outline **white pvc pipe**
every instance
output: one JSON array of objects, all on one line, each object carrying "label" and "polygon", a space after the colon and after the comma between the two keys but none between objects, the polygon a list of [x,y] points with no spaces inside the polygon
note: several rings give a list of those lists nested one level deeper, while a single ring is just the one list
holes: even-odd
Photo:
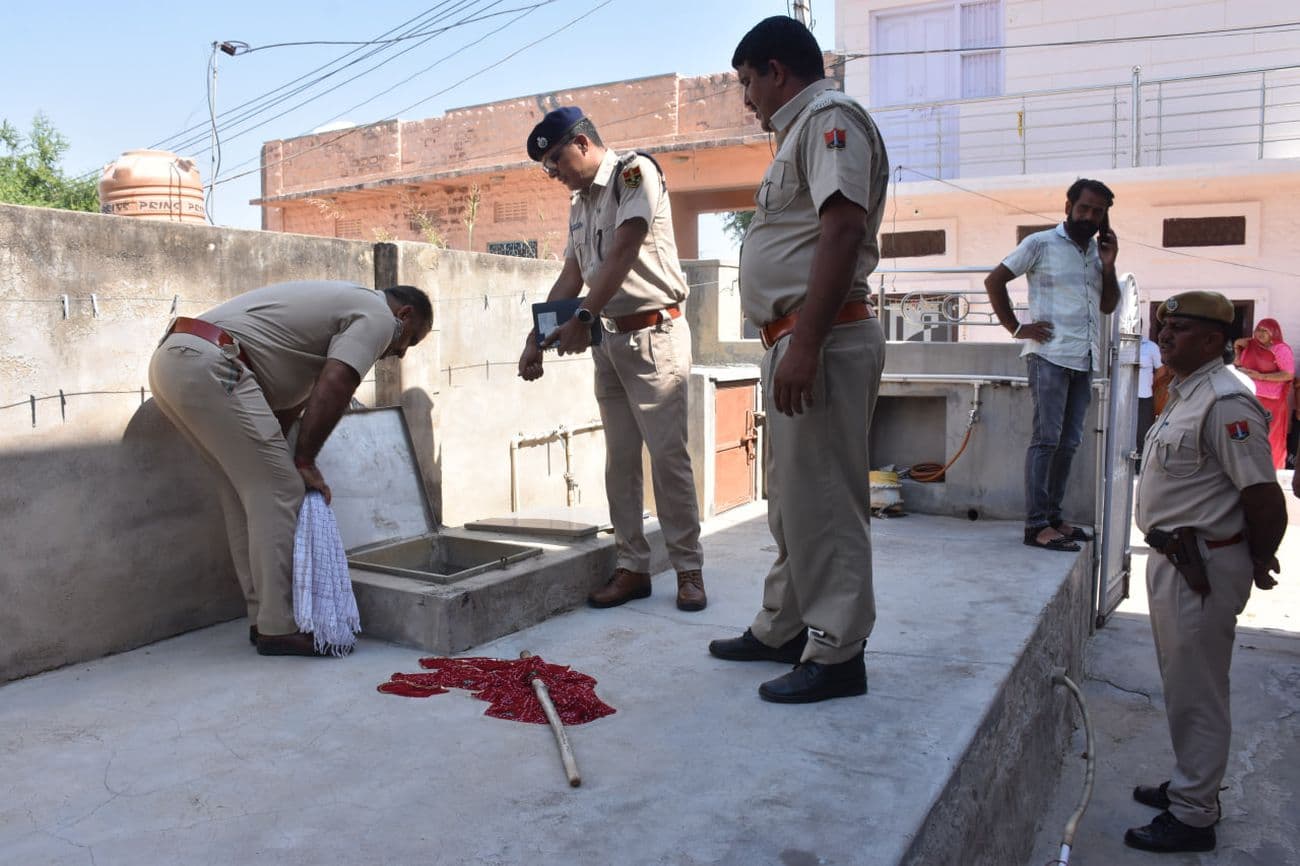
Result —
[{"label": "white pvc pipe", "polygon": [[511,504],[511,513],[519,511],[519,491],[517,461],[517,451],[521,446],[543,444],[559,439],[563,441],[565,450],[566,501],[569,506],[573,505],[573,491],[577,485],[572,481],[570,440],[573,434],[603,430],[603,423],[594,420],[572,427],[558,426],[542,433],[532,434],[518,433],[509,440]]}]

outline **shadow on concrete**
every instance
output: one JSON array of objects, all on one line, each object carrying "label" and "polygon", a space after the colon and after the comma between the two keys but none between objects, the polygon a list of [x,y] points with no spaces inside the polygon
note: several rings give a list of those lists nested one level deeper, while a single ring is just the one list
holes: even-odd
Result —
[{"label": "shadow on concrete", "polygon": [[205,466],[149,400],[133,414],[119,442],[0,452],[0,514],[0,550],[4,550],[4,569],[0,576],[0,635],[0,682],[131,648],[242,615],[243,603],[228,560],[221,517]]}]

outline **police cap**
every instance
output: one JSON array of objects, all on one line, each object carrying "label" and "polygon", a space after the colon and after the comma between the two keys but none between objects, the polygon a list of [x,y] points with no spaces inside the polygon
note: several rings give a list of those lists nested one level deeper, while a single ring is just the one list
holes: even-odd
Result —
[{"label": "police cap", "polygon": [[548,112],[530,133],[527,143],[527,151],[530,158],[535,161],[540,161],[547,150],[561,140],[584,116],[583,110],[575,106],[566,106]]},{"label": "police cap", "polygon": [[1169,298],[1161,304],[1156,313],[1157,321],[1162,322],[1169,316],[1186,317],[1230,325],[1234,322],[1235,313],[1232,303],[1224,296],[1216,292],[1199,290],[1184,292]]}]

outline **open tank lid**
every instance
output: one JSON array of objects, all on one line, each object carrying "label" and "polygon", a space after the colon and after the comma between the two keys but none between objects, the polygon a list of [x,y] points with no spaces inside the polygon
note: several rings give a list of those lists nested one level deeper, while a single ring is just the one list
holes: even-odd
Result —
[{"label": "open tank lid", "polygon": [[332,492],[332,506],[345,549],[349,552],[383,542],[404,540],[433,533],[436,529],[405,418],[399,406],[351,411],[343,415],[317,458],[317,464]]}]

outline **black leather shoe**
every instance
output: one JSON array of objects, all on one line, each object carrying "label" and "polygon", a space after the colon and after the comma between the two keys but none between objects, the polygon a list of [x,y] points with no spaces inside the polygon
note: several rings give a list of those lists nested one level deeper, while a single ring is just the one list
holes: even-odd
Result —
[{"label": "black leather shoe", "polygon": [[1148,825],[1127,830],[1124,841],[1127,846],[1142,850],[1162,853],[1185,852],[1201,852],[1214,850],[1216,846],[1216,834],[1213,826],[1201,828],[1184,824],[1167,811],[1163,811]]},{"label": "black leather shoe", "polygon": [[709,654],[722,659],[740,661],[774,661],[793,665],[798,664],[807,641],[807,631],[803,630],[794,638],[778,647],[772,647],[758,640],[749,628],[738,638],[712,640],[709,645]]},{"label": "black leather shoe", "polygon": [[867,694],[867,681],[864,658],[859,655],[847,661],[835,664],[826,664],[810,661],[801,663],[790,672],[780,677],[762,684],[759,688],[759,695],[765,701],[781,703],[810,703],[835,698]]},{"label": "black leather shoe", "polygon": [[257,645],[258,630],[256,625],[251,625],[249,628],[249,642],[255,646]]},{"label": "black leather shoe", "polygon": [[1169,809],[1170,803],[1167,792],[1170,782],[1166,781],[1157,786],[1137,785],[1133,791],[1133,799],[1140,804],[1163,811]]}]

